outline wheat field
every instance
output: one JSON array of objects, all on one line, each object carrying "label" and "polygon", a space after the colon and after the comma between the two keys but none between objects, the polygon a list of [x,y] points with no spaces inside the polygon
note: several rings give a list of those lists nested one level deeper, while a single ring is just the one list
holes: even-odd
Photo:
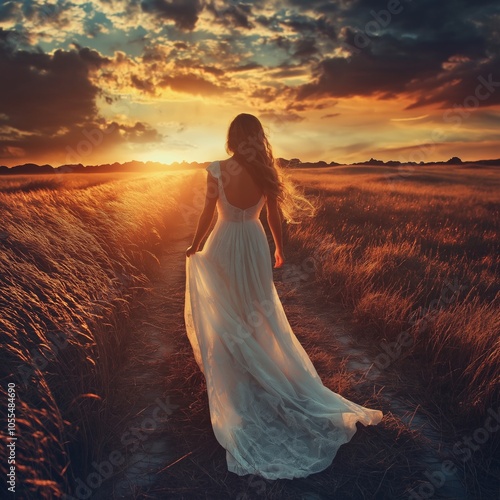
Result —
[{"label": "wheat field", "polygon": [[[162,245],[166,245],[179,222],[178,199],[186,185],[186,177],[178,173],[162,175],[87,175],[16,177],[0,178],[1,233],[0,238],[0,314],[2,401],[6,401],[7,382],[16,383],[16,421],[19,438],[17,450],[18,480],[36,497],[59,498],[68,485],[69,472],[80,469],[105,443],[109,429],[105,428],[108,395],[114,388],[113,372],[122,361],[122,351],[127,342],[127,318],[131,307],[148,285],[148,278],[154,274],[158,264],[156,254]],[[7,450],[2,447],[2,475],[6,474]]]},{"label": "wheat field", "polygon": [[320,194],[323,208],[320,217],[305,228],[292,227],[289,238],[300,243],[316,258],[318,279],[331,301],[339,300],[349,309],[360,326],[360,335],[367,335],[380,354],[390,352],[381,346],[396,342],[393,355],[379,357],[379,367],[410,359],[422,367],[429,384],[428,390],[453,410],[454,418],[478,418],[499,401],[500,329],[499,263],[500,205],[498,196],[500,181],[497,167],[483,168],[439,166],[411,168],[395,173],[392,168],[358,166],[302,171],[296,175],[297,182]]},{"label": "wheat field", "polygon": [[[349,317],[353,335],[369,354],[374,370],[387,379],[391,390],[410,396],[453,442],[476,431],[500,402],[499,199],[498,167],[430,166],[402,169],[374,166],[337,166],[324,168],[294,169],[291,176],[321,208],[316,218],[283,228],[289,280],[295,283],[299,301],[302,284],[318,289],[324,311],[341,306]],[[163,174],[66,175],[0,178],[0,273],[1,399],[7,401],[7,382],[16,383],[17,432],[23,445],[17,446],[18,480],[26,487],[26,498],[60,498],[72,488],[72,479],[95,457],[103,454],[113,425],[110,397],[119,382],[113,375],[123,363],[129,338],[128,319],[131,311],[147,292],[160,266],[158,258],[183,228],[194,230],[204,184],[204,172],[171,172]],[[492,432],[466,465],[472,472],[465,480],[467,487],[481,492],[477,477],[498,478],[499,433]],[[178,379],[192,377],[193,364],[180,363]],[[7,474],[7,450],[1,449],[1,475]],[[322,374],[330,376],[337,366],[325,364]],[[2,412],[2,436],[8,427]],[[213,480],[215,497],[221,483]]]}]

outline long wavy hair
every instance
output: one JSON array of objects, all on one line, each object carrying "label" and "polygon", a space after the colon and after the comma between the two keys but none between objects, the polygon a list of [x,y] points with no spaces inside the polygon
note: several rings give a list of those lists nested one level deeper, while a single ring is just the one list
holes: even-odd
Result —
[{"label": "long wavy hair", "polygon": [[236,116],[230,124],[227,135],[226,150],[238,164],[247,170],[249,174],[267,197],[276,197],[283,218],[289,223],[298,224],[305,217],[315,216],[318,210],[291,179],[289,173],[276,162],[273,155],[272,149],[262,125],[258,118],[251,114],[243,113]]}]

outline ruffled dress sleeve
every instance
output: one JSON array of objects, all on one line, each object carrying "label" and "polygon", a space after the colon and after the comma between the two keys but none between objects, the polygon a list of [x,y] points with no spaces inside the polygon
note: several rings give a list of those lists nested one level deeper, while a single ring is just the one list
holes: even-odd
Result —
[{"label": "ruffled dress sleeve", "polygon": [[206,170],[212,174],[212,176],[218,179],[220,176],[220,166],[218,161],[217,161],[210,163],[206,168]]}]

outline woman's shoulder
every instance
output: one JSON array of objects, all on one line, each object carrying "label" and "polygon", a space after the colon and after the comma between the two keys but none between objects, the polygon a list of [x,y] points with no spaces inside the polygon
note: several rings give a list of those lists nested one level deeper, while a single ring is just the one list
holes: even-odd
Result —
[{"label": "woman's shoulder", "polygon": [[226,167],[231,160],[231,158],[228,158],[224,160],[217,160],[210,163],[206,168],[206,170],[210,172],[214,177],[218,178],[222,175],[222,171],[226,169]]}]

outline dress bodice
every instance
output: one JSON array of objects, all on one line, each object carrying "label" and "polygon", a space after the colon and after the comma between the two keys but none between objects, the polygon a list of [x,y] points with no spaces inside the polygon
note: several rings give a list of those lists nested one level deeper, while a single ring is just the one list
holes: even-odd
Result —
[{"label": "dress bodice", "polygon": [[217,207],[219,219],[235,222],[243,222],[251,220],[258,220],[261,211],[265,203],[265,198],[263,194],[258,202],[253,206],[246,209],[242,209],[230,204],[227,199],[224,190],[224,184],[221,173],[220,165],[220,161],[215,161],[206,167],[206,170],[212,174],[218,181],[218,194]]}]

